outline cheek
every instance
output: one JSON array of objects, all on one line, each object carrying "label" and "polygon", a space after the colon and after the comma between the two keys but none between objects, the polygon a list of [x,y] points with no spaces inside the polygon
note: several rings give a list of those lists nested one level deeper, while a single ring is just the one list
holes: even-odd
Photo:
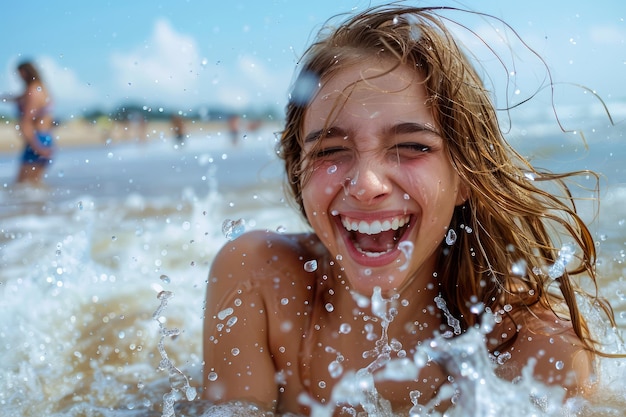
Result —
[{"label": "cheek", "polygon": [[443,207],[456,205],[457,197],[459,190],[459,182],[457,176],[445,170],[429,169],[425,167],[420,167],[422,168],[411,173],[407,172],[407,176],[408,182],[405,188],[412,190],[412,194],[426,207],[431,207],[435,210],[439,210]]},{"label": "cheek", "polygon": [[311,171],[307,182],[303,189],[303,195],[308,194],[312,200],[321,202],[321,201],[333,196],[342,189],[346,181],[347,173],[344,164],[322,164]]}]

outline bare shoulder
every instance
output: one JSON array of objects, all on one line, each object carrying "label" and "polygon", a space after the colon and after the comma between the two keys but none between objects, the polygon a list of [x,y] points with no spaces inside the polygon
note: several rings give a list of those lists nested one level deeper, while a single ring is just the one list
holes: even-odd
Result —
[{"label": "bare shoulder", "polygon": [[269,280],[301,283],[304,270],[304,265],[308,260],[313,258],[320,249],[319,240],[312,234],[283,234],[262,230],[256,230],[244,234],[236,239],[225,244],[216,256],[213,262],[209,278],[209,285],[214,288],[218,287],[225,291],[227,287],[246,287],[257,286]]},{"label": "bare shoulder", "polygon": [[[592,353],[586,349],[574,330],[570,321],[559,317],[553,311],[535,308],[516,320],[517,337],[511,348],[507,351],[510,355],[510,359],[501,370],[509,377],[519,376],[524,366],[533,366],[533,371],[535,378],[549,385],[560,385],[566,390],[568,396],[584,394],[593,389],[594,357]],[[496,332],[510,332],[516,329],[497,327]]]}]

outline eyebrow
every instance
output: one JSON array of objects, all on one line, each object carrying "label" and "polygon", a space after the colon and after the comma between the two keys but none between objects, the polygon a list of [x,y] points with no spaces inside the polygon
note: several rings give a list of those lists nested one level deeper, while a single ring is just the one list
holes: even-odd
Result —
[{"label": "eyebrow", "polygon": [[[399,134],[408,134],[422,132],[429,132],[441,137],[440,132],[433,126],[430,123],[402,122],[385,129],[384,133]],[[315,141],[319,139],[323,136],[325,137],[348,136],[346,131],[337,127],[329,127],[331,128],[315,130],[305,136],[304,143],[307,143]]]},{"label": "eyebrow", "polygon": [[344,130],[340,128],[336,127],[330,127],[326,129],[321,129],[310,132],[309,134],[305,136],[304,143],[307,143],[315,141],[321,138],[322,136],[327,137],[335,137],[339,136],[344,137],[348,136],[348,133]]},{"label": "eyebrow", "polygon": [[404,122],[392,126],[388,131],[395,134],[408,134],[422,132],[429,132],[439,136],[442,136],[438,131],[433,125],[429,123],[423,124],[424,123],[408,122]]}]

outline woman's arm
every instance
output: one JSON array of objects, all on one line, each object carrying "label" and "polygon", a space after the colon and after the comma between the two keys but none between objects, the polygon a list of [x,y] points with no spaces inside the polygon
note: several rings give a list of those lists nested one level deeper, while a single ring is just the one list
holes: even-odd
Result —
[{"label": "woman's arm", "polygon": [[255,273],[267,264],[258,247],[266,245],[262,232],[246,233],[228,244],[219,252],[214,261],[210,272],[206,300],[206,313],[204,323],[204,398],[217,403],[222,403],[234,400],[244,400],[252,402],[268,410],[275,410],[278,397],[278,386],[275,380],[276,368],[273,362],[268,339],[269,333],[268,313],[264,296],[263,282],[256,280]]}]

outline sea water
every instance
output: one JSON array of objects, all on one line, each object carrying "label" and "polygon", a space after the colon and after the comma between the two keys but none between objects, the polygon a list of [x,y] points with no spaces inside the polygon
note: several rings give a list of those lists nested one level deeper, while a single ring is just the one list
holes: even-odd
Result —
[{"label": "sea water", "polygon": [[[63,149],[49,171],[44,191],[11,185],[18,165],[14,153],[0,156],[0,416],[73,416],[254,415],[255,407],[244,404],[212,408],[198,399],[202,375],[202,324],[207,273],[213,257],[226,240],[246,229],[263,228],[287,233],[305,230],[304,223],[284,199],[281,165],[274,152],[276,127],[269,126],[246,136],[236,148],[222,132],[207,132],[188,138],[183,146],[167,135],[150,142],[106,143],[99,147]],[[425,357],[438,359],[451,373],[449,388],[442,390],[442,397],[459,391],[458,408],[449,415],[566,416],[583,415],[622,416],[626,408],[625,361],[603,361],[601,375],[603,387],[593,404],[561,403],[558,393],[533,381],[528,372],[516,386],[496,379],[481,341],[483,329],[477,328],[459,337],[434,339],[414,356],[400,362],[384,360],[377,378],[405,378],[402,369],[417,373]],[[597,205],[581,205],[580,210],[591,224],[599,252],[600,292],[612,301],[621,331],[626,325],[626,293],[624,286],[626,251],[626,177],[623,159],[626,151],[623,123],[611,126],[600,116],[597,123],[587,129],[584,140],[576,133],[560,134],[535,121],[511,133],[514,145],[540,165],[554,170],[591,168],[604,173],[598,217],[594,215]],[[606,328],[589,307],[590,318],[611,351],[623,349],[614,329]],[[340,396],[369,380],[372,375],[346,372],[336,395]],[[415,399],[413,416],[440,415]],[[330,415],[320,404],[310,404],[316,416]],[[385,415],[385,407],[374,408],[372,414]],[[583,186],[592,185],[594,179],[582,177]],[[354,402],[364,393],[352,390]]]}]

